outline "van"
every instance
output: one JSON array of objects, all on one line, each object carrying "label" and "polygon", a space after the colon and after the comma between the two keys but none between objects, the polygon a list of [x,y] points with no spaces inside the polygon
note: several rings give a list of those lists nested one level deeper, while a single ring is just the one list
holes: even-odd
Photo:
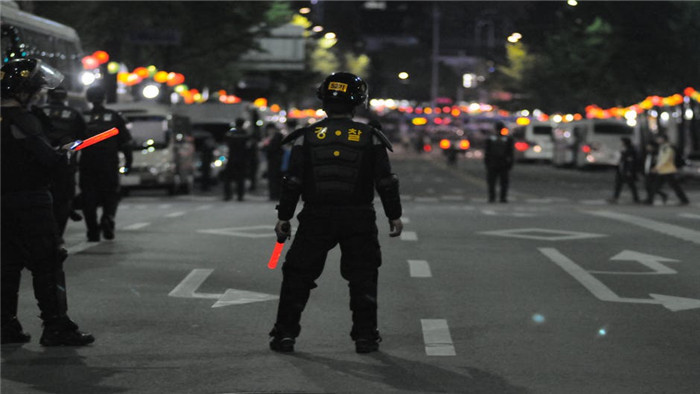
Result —
[{"label": "van", "polygon": [[554,147],[553,138],[553,123],[549,122],[531,121],[529,124],[521,126],[514,126],[512,129],[512,136],[514,140],[514,156],[516,161],[533,161],[537,160],[548,161],[552,161]]},{"label": "van", "polygon": [[194,180],[194,143],[189,118],[185,116],[174,114],[168,106],[133,104],[127,105],[109,106],[113,109],[120,111],[127,121],[127,125],[133,138],[133,162],[129,172],[121,177],[121,187],[127,194],[131,189],[152,188],[164,188],[171,196],[180,192],[188,194],[193,190]]},{"label": "van", "polygon": [[620,152],[623,147],[622,138],[629,138],[634,144],[638,139],[634,128],[630,127],[625,121],[616,119],[586,119],[556,126],[554,133],[554,143],[553,166],[573,166],[577,168],[582,168],[592,166],[616,166],[620,158]]}]

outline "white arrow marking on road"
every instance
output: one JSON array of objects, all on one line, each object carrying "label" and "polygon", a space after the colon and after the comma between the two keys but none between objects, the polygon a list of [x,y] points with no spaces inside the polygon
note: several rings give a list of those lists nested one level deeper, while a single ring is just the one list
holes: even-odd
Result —
[{"label": "white arrow marking on road", "polygon": [[678,262],[678,260],[632,251],[626,250],[611,258],[614,261],[636,261],[652,270],[654,272],[626,272],[604,271],[588,271],[589,273],[600,274],[611,274],[634,275],[652,275],[675,274],[678,272],[677,271],[660,263],[663,262]]},{"label": "white arrow marking on road", "polygon": [[653,299],[626,298],[620,297],[611,290],[595,277],[554,248],[538,248],[538,250],[574,278],[596,297],[602,301],[613,302],[648,304],[660,304],[672,311],[676,311],[700,308],[700,300],[687,298],[654,294],[649,294]]},{"label": "white arrow marking on road", "polygon": [[192,298],[217,299],[217,302],[211,308],[216,308],[231,305],[236,305],[277,299],[279,297],[268,294],[234,289],[229,289],[223,294],[199,293],[195,292],[214,270],[212,269],[193,269],[187,277],[170,292],[169,296],[181,298]]}]

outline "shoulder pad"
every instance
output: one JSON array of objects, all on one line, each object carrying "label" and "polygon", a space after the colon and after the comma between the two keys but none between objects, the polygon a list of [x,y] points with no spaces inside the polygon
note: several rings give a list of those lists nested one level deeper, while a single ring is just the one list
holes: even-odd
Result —
[{"label": "shoulder pad", "polygon": [[376,136],[389,151],[393,152],[393,147],[391,143],[385,135],[379,129],[369,126],[372,130],[373,135]]},{"label": "shoulder pad", "polygon": [[283,145],[291,142],[303,135],[306,128],[301,128],[296,130],[284,137],[281,142]]}]

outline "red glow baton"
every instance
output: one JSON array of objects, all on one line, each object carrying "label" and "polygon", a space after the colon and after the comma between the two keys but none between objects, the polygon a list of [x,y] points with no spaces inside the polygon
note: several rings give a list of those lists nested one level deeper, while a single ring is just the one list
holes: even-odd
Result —
[{"label": "red glow baton", "polygon": [[287,234],[278,235],[278,238],[274,248],[270,259],[268,263],[268,269],[275,269],[278,263],[284,244],[285,240],[289,237],[288,233],[289,234],[291,230],[289,223],[283,223],[281,230]]},{"label": "red glow baton", "polygon": [[268,268],[271,269],[275,269],[278,263],[281,253],[283,249],[284,243],[276,242],[275,246],[270,259],[268,263]]},{"label": "red glow baton", "polygon": [[120,132],[117,128],[112,128],[104,132],[98,134],[83,141],[76,141],[77,145],[75,145],[71,149],[75,151],[80,150],[87,147],[116,135]]}]

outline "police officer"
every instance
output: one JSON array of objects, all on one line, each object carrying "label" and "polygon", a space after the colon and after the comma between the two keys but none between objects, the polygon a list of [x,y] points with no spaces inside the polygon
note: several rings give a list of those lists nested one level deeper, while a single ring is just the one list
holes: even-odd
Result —
[{"label": "police officer", "polygon": [[[116,136],[90,146],[82,150],[79,165],[80,178],[79,183],[83,200],[83,210],[87,231],[88,242],[97,242],[101,239],[100,235],[109,240],[115,238],[115,218],[119,201],[119,151],[123,152],[125,159],[125,168],[127,173],[132,163],[132,156],[131,137],[124,118],[117,112],[104,107],[105,91],[101,86],[93,86],[87,90],[86,97],[93,107],[86,115],[87,119],[87,133],[90,137],[115,127],[120,131]],[[102,213],[99,224],[97,217],[97,207],[102,204]]]},{"label": "police officer", "polygon": [[500,202],[506,203],[509,185],[509,173],[512,168],[514,161],[514,142],[508,130],[501,121],[495,123],[495,130],[487,139],[485,143],[484,156],[484,161],[487,172],[488,194],[489,202],[495,202],[496,196],[496,182],[500,180]]},{"label": "police officer", "polygon": [[245,193],[245,181],[249,174],[251,160],[252,146],[253,142],[244,126],[246,121],[240,117],[235,120],[235,127],[229,130],[225,137],[226,142],[229,150],[229,155],[226,167],[223,172],[223,182],[224,200],[227,201],[231,200],[233,195],[232,182],[236,182],[236,192],[238,201],[243,201]]},{"label": "police officer", "polygon": [[[82,140],[86,138],[86,125],[81,113],[67,105],[67,92],[62,86],[48,92],[48,104],[40,107],[49,123],[47,136],[52,146],[59,147],[77,140]],[[54,167],[51,185],[51,191],[53,199],[53,205],[60,236],[64,234],[68,219],[73,211],[73,202],[76,186],[75,177],[77,170],[77,155],[72,155],[62,160]]]},{"label": "police officer", "polygon": [[281,130],[273,124],[267,124],[266,129],[267,137],[262,148],[265,153],[267,168],[266,172],[268,181],[269,199],[276,202],[279,199],[281,191],[282,167],[284,153],[284,149],[282,145],[282,140],[284,136]]},{"label": "police officer", "polygon": [[40,343],[45,346],[69,345],[74,346],[86,345],[95,341],[93,336],[78,330],[78,326],[67,316],[67,306],[65,276],[63,269],[63,259],[59,254],[59,238],[57,225],[52,210],[52,199],[49,190],[51,169],[65,158],[67,146],[57,150],[52,147],[46,137],[40,120],[27,109],[36,99],[43,88],[55,88],[63,79],[61,73],[37,59],[17,59],[4,64],[1,71],[1,127],[2,131],[1,158],[1,200],[2,230],[1,244],[2,343],[27,343],[31,337],[24,332],[17,318],[18,296],[22,268],[26,268],[32,272],[34,290],[44,327]]},{"label": "police officer", "polygon": [[299,217],[299,228],[282,268],[283,278],[276,322],[270,334],[270,348],[275,351],[290,352],[294,350],[295,339],[300,333],[300,318],[310,293],[323,269],[328,251],[340,244],[341,254],[341,274],[349,283],[353,326],[350,334],[358,353],[366,353],[378,350],[380,338],[377,326],[377,281],[381,257],[375,211],[373,207],[374,189],[378,191],[394,237],[400,235],[403,226],[400,218],[402,213],[397,178],[392,172],[387,152],[391,145],[381,132],[370,126],[353,120],[355,108],[367,101],[367,85],[362,79],[350,73],[340,72],[329,75],[318,88],[317,96],[322,102],[328,118],[290,133],[284,141],[293,143],[288,174],[283,179],[282,193],[278,207],[278,221],[275,230],[279,238],[289,237],[291,233],[290,221],[294,214],[299,197],[305,202]]},{"label": "police officer", "polygon": [[607,201],[611,203],[616,203],[620,195],[624,183],[630,188],[635,204],[640,202],[636,185],[637,175],[638,156],[636,150],[632,144],[631,139],[627,137],[623,137],[621,140],[623,144],[623,148],[620,153],[620,160],[616,169],[616,173],[614,191],[613,197]]}]

